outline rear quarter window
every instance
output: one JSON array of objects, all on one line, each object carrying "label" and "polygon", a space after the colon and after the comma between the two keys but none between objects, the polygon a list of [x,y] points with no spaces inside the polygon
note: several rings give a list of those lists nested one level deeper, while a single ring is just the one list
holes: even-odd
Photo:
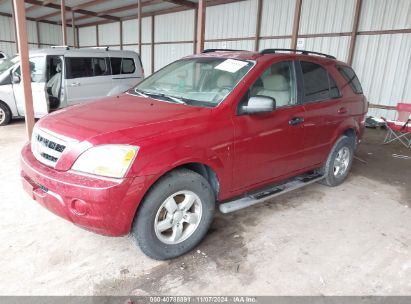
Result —
[{"label": "rear quarter window", "polygon": [[360,82],[353,69],[347,66],[336,66],[337,69],[346,81],[345,85],[349,85],[355,94],[363,94],[363,91]]},{"label": "rear quarter window", "polygon": [[120,58],[112,57],[111,59],[110,57],[112,74],[114,75],[127,74],[132,74],[135,72],[136,68],[135,63],[133,58]]}]

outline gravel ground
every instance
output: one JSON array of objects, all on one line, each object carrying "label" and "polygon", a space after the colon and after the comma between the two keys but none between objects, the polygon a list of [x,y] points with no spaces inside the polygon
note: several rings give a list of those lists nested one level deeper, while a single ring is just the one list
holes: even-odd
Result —
[{"label": "gravel ground", "polygon": [[154,261],[143,255],[127,237],[115,238],[100,236],[81,229],[55,216],[30,199],[21,188],[19,174],[19,152],[25,140],[25,129],[22,120],[0,128],[0,193],[2,209],[0,215],[0,295],[151,295],[155,294],[190,295],[361,295],[411,295],[411,209],[410,179],[411,175],[411,159],[394,158],[392,154],[411,155],[411,151],[397,146],[380,146],[383,134],[382,130],[367,130],[364,141],[357,154],[361,161],[355,160],[352,173],[342,186],[331,188],[316,184],[256,206],[228,215],[218,214],[207,237],[200,246],[183,257],[167,262]]}]

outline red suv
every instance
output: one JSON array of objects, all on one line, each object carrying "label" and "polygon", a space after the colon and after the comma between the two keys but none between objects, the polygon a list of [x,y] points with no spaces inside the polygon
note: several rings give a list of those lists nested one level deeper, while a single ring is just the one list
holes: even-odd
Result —
[{"label": "red suv", "polygon": [[356,75],[350,67],[331,56],[319,53],[281,49],[270,49],[259,52],[213,49],[174,62],[160,70],[126,93],[100,101],[76,106],[55,112],[40,120],[35,126],[31,142],[24,146],[21,159],[23,187],[34,199],[51,211],[81,227],[104,235],[121,236],[130,232],[144,253],[155,259],[169,259],[190,251],[203,239],[212,221],[216,205],[225,213],[249,206],[316,181],[332,186],[342,183],[351,167],[354,151],[363,133],[367,103]]}]

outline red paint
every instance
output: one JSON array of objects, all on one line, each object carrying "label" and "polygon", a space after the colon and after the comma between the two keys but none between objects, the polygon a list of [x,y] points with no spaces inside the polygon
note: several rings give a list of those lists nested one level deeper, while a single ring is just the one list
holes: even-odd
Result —
[{"label": "red paint", "polygon": [[[348,85],[344,87],[344,79],[334,67],[337,61],[318,57],[288,54],[264,55],[251,52],[233,52],[229,53],[211,53],[193,56],[214,56],[255,60],[256,65],[226,99],[223,103],[213,109],[188,106],[133,96],[126,94],[96,102],[67,108],[49,115],[38,122],[37,126],[61,135],[77,139],[80,143],[62,155],[54,169],[39,163],[31,153],[30,144],[22,149],[22,177],[24,188],[39,203],[56,214],[82,227],[98,233],[115,236],[123,235],[129,232],[137,207],[150,187],[165,173],[179,166],[190,163],[200,163],[208,166],[215,172],[219,182],[218,200],[224,200],[317,167],[322,166],[335,140],[348,129],[353,129],[360,139],[364,125],[364,116],[367,110],[364,96],[354,94]],[[335,79],[343,95],[342,98],[278,109],[269,114],[236,116],[237,106],[242,96],[265,68],[277,61],[302,59],[322,64]],[[122,179],[106,178],[72,172],[70,168],[81,153],[92,146],[102,144],[127,144],[139,146],[138,155],[126,177]],[[296,116],[303,117],[305,122],[297,126],[290,126],[287,121]],[[48,192],[43,191],[38,185],[48,188]]]}]

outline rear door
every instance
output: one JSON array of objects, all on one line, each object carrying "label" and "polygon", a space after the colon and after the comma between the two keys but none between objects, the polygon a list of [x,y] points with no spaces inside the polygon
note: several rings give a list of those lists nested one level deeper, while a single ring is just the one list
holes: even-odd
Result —
[{"label": "rear door", "polygon": [[[39,118],[49,113],[48,98],[46,92],[46,56],[36,56],[29,59],[31,79],[31,84],[33,99],[33,105],[35,117]],[[12,75],[17,76],[13,79],[13,92],[16,103],[17,108],[19,115],[23,116],[25,113],[25,102],[23,88],[23,84],[21,80],[21,73],[20,64],[12,70]]]},{"label": "rear door", "polygon": [[300,61],[300,65],[299,78],[303,85],[303,102],[305,110],[304,117],[304,124],[305,134],[304,139],[305,153],[304,160],[305,166],[310,167],[323,163],[328,155],[333,144],[333,139],[339,125],[347,116],[347,110],[343,106],[341,93],[334,79],[322,65],[318,62],[304,61]]},{"label": "rear door", "polygon": [[233,180],[233,190],[253,187],[269,183],[284,176],[289,176],[302,169],[302,161],[304,153],[303,139],[305,134],[301,118],[304,114],[304,106],[298,103],[295,74],[295,69],[293,61],[275,62],[265,70],[250,88],[247,95],[243,97],[238,106],[240,107],[247,102],[250,97],[257,96],[268,96],[276,99],[277,107],[272,113],[237,115],[234,118],[235,133],[234,146],[235,146]]},{"label": "rear door", "polygon": [[112,87],[111,72],[110,70],[108,57],[95,55],[97,56],[90,57],[92,56],[65,57],[66,76],[64,81],[67,94],[67,104],[70,105],[97,99],[107,96]]}]

